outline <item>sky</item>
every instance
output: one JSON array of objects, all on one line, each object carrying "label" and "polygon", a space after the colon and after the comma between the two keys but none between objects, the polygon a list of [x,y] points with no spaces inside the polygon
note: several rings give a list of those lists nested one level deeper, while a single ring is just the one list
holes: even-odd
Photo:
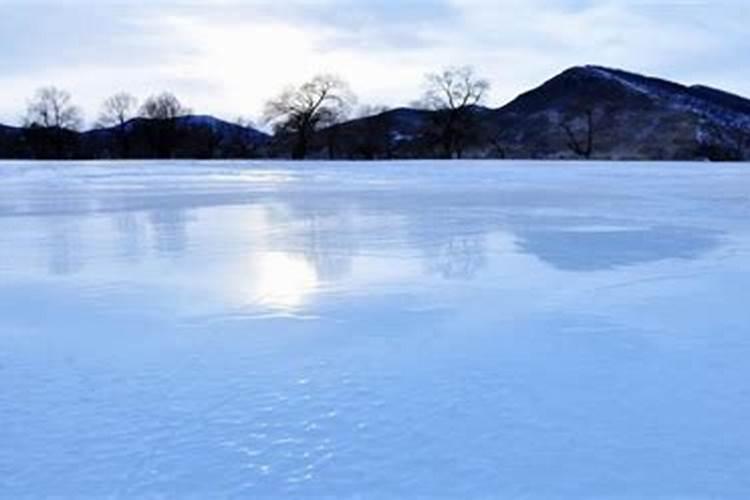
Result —
[{"label": "sky", "polygon": [[97,119],[102,100],[115,92],[128,91],[141,99],[164,90],[173,91],[185,105],[202,114],[211,114],[227,119],[260,117],[264,102],[278,94],[285,86],[300,83],[319,73],[334,73],[348,81],[362,104],[397,106],[412,104],[424,92],[424,75],[448,66],[471,65],[493,85],[486,104],[497,107],[573,65],[600,64],[691,83],[702,83],[750,96],[750,66],[744,63],[750,48],[750,3],[745,0],[425,0],[171,0],[0,0],[0,123],[20,124],[30,97],[39,86],[54,85],[69,91],[82,110],[89,125]]}]

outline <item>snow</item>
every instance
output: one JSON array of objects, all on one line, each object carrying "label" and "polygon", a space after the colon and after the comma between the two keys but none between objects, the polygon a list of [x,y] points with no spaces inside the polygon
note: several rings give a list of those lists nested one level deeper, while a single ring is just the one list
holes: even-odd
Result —
[{"label": "snow", "polygon": [[744,498],[750,490],[750,310],[750,172],[746,165],[490,162],[302,163],[143,163],[0,163],[0,497],[309,497]]},{"label": "snow", "polygon": [[614,81],[635,92],[640,93],[652,99],[663,98],[665,94],[653,85],[646,85],[619,75],[619,74],[605,68],[593,66],[587,66],[586,69],[590,72],[604,79]]},{"label": "snow", "polygon": [[[690,93],[691,87],[682,87],[682,92],[678,92],[674,89],[666,90],[655,84],[646,82],[643,78],[636,75],[624,76],[622,72],[610,70],[606,68],[591,66],[586,66],[588,70],[601,78],[614,81],[633,91],[644,95],[653,100],[661,100],[675,110],[689,112],[703,117],[707,117],[726,126],[737,128],[746,128],[750,125],[750,121],[745,113],[740,113],[725,106],[718,105],[711,102],[703,96],[697,96]],[[674,85],[678,88],[682,86]]]}]

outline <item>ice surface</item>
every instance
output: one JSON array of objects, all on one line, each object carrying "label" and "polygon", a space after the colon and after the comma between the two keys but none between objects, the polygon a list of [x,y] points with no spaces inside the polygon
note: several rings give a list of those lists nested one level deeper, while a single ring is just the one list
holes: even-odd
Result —
[{"label": "ice surface", "polygon": [[179,497],[505,497],[548,498],[747,497],[750,487],[750,166],[689,164],[390,163],[375,164],[187,163],[0,163],[0,496]]}]

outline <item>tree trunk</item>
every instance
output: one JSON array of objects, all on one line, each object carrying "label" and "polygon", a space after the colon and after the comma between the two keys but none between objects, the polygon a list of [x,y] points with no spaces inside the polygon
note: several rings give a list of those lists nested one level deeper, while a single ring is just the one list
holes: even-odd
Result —
[{"label": "tree trunk", "polygon": [[307,139],[306,134],[302,132],[298,134],[296,142],[292,152],[292,160],[304,160],[307,155]]}]

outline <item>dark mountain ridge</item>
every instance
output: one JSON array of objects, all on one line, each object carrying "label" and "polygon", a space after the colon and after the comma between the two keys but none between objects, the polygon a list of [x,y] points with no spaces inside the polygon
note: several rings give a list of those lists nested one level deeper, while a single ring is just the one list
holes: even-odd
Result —
[{"label": "dark mountain ridge", "polygon": [[0,126],[0,158],[51,159],[114,159],[118,158],[135,159],[164,158],[249,158],[263,156],[263,149],[270,140],[270,136],[256,129],[224,121],[210,116],[198,115],[187,115],[165,120],[141,118],[134,118],[121,125],[78,132],[56,128],[29,127],[23,128]]},{"label": "dark mountain ridge", "polygon": [[489,127],[511,156],[528,158],[543,157],[573,157],[580,156],[570,149],[568,128],[579,140],[588,133],[590,113],[593,142],[591,157],[607,159],[662,160],[743,160],[749,157],[747,138],[750,134],[750,100],[722,91],[703,86],[686,86],[665,80],[598,66],[583,66],[569,69],[536,89],[522,95],[496,111],[494,121]]},{"label": "dark mountain ridge", "polygon": [[[493,109],[477,106],[472,109],[477,126],[464,158],[568,159],[585,157],[616,160],[744,160],[750,158],[750,100],[706,86],[687,86],[661,79],[598,66],[582,66],[568,69],[540,86],[522,94],[506,105]],[[377,116],[358,119],[336,126],[338,158],[389,158],[393,156],[407,158],[423,157],[427,158],[440,157],[430,137],[431,112],[421,111],[418,126],[414,126],[415,120],[403,120],[399,116],[412,116],[417,110],[400,108]],[[324,147],[331,130],[324,130],[319,135],[316,157],[326,158],[332,149]],[[361,142],[388,144],[390,148],[380,147],[374,155],[371,146],[366,155],[362,155]],[[591,147],[588,153],[582,143],[587,142],[591,130]],[[387,127],[372,127],[387,122]]]},{"label": "dark mountain ridge", "polygon": [[[470,109],[473,124],[462,156],[469,158],[570,159],[575,158],[646,160],[750,160],[750,100],[718,89],[700,85],[688,86],[662,79],[599,66],[581,66],[569,69],[497,109],[475,106]],[[119,127],[103,128],[80,133],[70,131],[29,129],[0,126],[0,158],[240,158],[263,157],[286,158],[290,157],[290,143],[283,137],[272,137],[260,131],[207,116],[191,115],[169,120],[133,119]],[[348,121],[318,131],[313,139],[310,157],[320,159],[361,159],[436,158],[441,156],[435,133],[436,111],[403,107]]]},{"label": "dark mountain ridge", "polygon": [[253,128],[231,123],[207,115],[187,115],[169,120],[158,120],[142,118],[134,118],[120,126],[92,130],[81,134],[80,154],[85,157],[103,157],[115,158],[124,156],[130,158],[237,158],[259,156],[261,148],[270,140],[270,136]]}]

